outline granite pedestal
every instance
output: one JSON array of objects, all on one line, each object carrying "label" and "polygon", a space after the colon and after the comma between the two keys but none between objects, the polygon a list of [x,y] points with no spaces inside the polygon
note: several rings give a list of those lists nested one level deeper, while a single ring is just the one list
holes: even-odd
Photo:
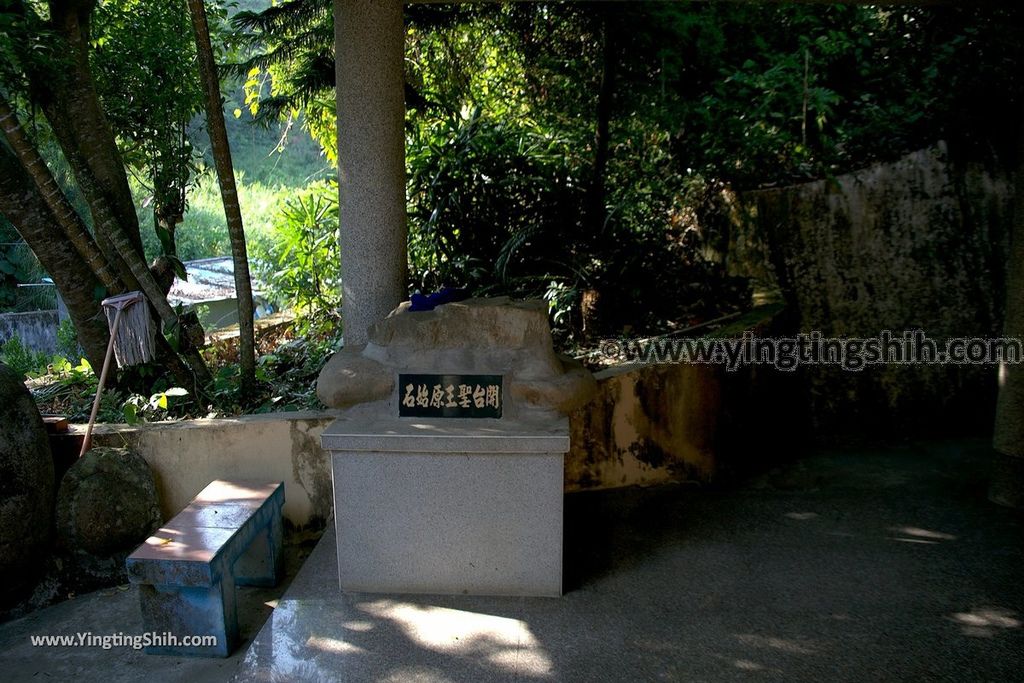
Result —
[{"label": "granite pedestal", "polygon": [[327,428],[322,437],[323,447],[332,453],[339,577],[342,590],[374,592],[537,596],[560,596],[562,589],[563,458],[570,445],[566,418],[535,424],[495,419],[458,419],[435,421],[393,417],[374,419],[339,419]]}]

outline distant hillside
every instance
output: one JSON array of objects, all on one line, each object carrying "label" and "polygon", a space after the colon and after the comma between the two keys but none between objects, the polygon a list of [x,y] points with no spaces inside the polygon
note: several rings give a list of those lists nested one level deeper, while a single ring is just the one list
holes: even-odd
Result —
[{"label": "distant hillside", "polygon": [[[293,122],[290,128],[286,122],[278,122],[268,127],[255,124],[253,117],[245,106],[242,85],[238,84],[228,89],[224,110],[234,166],[246,182],[258,182],[269,186],[302,187],[312,181],[329,176],[334,170],[323,156],[319,147],[302,128],[301,120]],[[203,125],[203,117],[199,117],[193,129],[192,141],[197,150],[201,151],[210,167],[213,162],[209,147],[209,140]],[[228,6],[229,18],[240,11],[261,11],[271,5],[270,0],[241,0]],[[237,109],[241,117],[233,116]]]}]

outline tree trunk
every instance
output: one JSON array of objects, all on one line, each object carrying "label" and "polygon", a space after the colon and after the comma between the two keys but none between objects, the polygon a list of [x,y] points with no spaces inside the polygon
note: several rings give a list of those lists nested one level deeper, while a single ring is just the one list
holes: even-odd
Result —
[{"label": "tree trunk", "polygon": [[219,80],[213,54],[206,14],[203,0],[187,0],[195,35],[200,72],[204,90],[208,129],[223,202],[232,251],[234,276],[237,296],[239,325],[240,388],[243,396],[251,396],[255,387],[254,309],[243,224],[236,189],[230,150],[224,119]]},{"label": "tree trunk", "polygon": [[613,106],[617,64],[617,50],[615,40],[615,28],[610,26],[607,17],[603,17],[602,22],[603,50],[602,73],[596,113],[595,152],[592,179],[587,198],[586,221],[591,240],[596,241],[604,230],[606,218],[605,196],[606,192],[605,178],[609,155],[610,122]]},{"label": "tree trunk", "polygon": [[122,285],[94,241],[83,222],[69,202],[33,143],[29,140],[16,115],[5,98],[0,93],[0,129],[18,158],[23,169],[27,172],[39,194],[52,212],[53,217],[103,286],[112,294],[122,293]]},{"label": "tree trunk", "polygon": [[102,365],[109,336],[97,293],[101,284],[93,272],[65,237],[58,221],[15,156],[4,144],[0,143],[0,211],[13,225],[51,276],[67,307],[69,315],[78,333],[79,341],[89,362],[98,370]]},{"label": "tree trunk", "polygon": [[[80,150],[84,166],[95,179],[109,207],[131,244],[139,253],[143,253],[138,220],[123,161],[96,91],[89,63],[89,19],[97,0],[50,0],[50,25],[63,40],[69,67],[47,83],[39,83],[39,74],[30,74],[34,89],[42,96],[44,111],[63,149],[70,147]],[[75,169],[76,179],[84,169]],[[92,209],[92,198],[87,195],[87,199]]]},{"label": "tree trunk", "polygon": [[186,197],[191,171],[189,163],[190,147],[186,133],[185,124],[181,124],[172,132],[167,135],[162,144],[165,150],[174,150],[169,153],[165,152],[158,160],[154,160],[151,165],[151,179],[154,190],[153,201],[153,217],[157,235],[160,240],[164,256],[177,257],[176,228],[183,220],[186,207]]},{"label": "tree trunk", "polygon": [[[11,130],[5,132],[22,163],[19,177],[31,176],[26,187],[36,187],[38,197],[48,209],[50,221],[63,229],[51,237],[65,246],[73,242],[88,265],[95,266],[105,285],[120,283],[113,291],[141,290],[167,327],[174,328],[179,325],[177,317],[144,261],[138,221],[123,161],[97,95],[89,66],[89,18],[97,0],[50,0],[48,25],[61,40],[61,50],[66,59],[57,66],[25,62],[32,100],[42,108],[94,218],[94,245],[106,260],[106,269],[82,234],[82,221],[72,219],[73,212],[38,154],[19,126],[8,126]],[[212,380],[198,349],[186,347],[180,352],[191,368],[191,378],[205,385]],[[43,24],[34,7],[20,0],[11,0],[11,9],[35,25]],[[56,282],[60,275],[37,254]]]}]

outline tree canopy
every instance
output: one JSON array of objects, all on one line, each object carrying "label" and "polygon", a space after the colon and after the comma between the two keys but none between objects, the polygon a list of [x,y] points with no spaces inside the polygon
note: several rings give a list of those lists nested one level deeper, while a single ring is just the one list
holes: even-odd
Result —
[{"label": "tree canopy", "polygon": [[[557,324],[571,335],[583,331],[582,301],[604,299],[607,310],[624,310],[605,329],[657,329],[668,321],[683,324],[747,305],[747,286],[726,276],[713,255],[720,245],[710,219],[723,188],[746,189],[825,178],[945,139],[963,153],[994,160],[1004,156],[1021,104],[1021,11],[1013,8],[653,2],[412,4],[406,7],[406,118],[410,291],[458,284],[482,293],[546,296]],[[30,221],[47,271],[74,257],[88,263],[89,287],[76,320],[84,331],[102,293],[141,288],[194,372],[204,374],[197,354],[183,346],[179,315],[165,301],[168,273],[176,269],[176,240],[204,162],[194,147],[203,99],[185,4],[114,0],[0,0],[0,92],[20,132],[0,143],[10,191],[0,211],[15,223]],[[213,46],[234,116],[304,126],[332,161],[336,155],[333,6],[330,0],[251,1],[229,6],[209,2]],[[336,258],[334,185],[319,183],[281,202],[277,238],[262,242],[260,269],[303,305],[328,306],[337,277],[295,272]],[[138,208],[149,206],[164,261],[150,269],[143,259]],[[94,325],[84,343],[94,356],[105,334]],[[15,191],[34,187],[33,202],[15,206]]]},{"label": "tree canopy", "polygon": [[[674,313],[659,309],[665,285],[680,281],[706,283],[722,278],[700,262],[708,235],[693,234],[694,220],[722,187],[751,188],[822,178],[902,154],[942,138],[981,155],[1005,145],[1019,103],[1020,12],[1012,9],[652,2],[646,3],[525,3],[407,6],[406,82],[411,288],[433,289],[443,283],[468,285],[483,291],[541,294],[577,305],[581,289],[624,289],[622,301],[642,299],[654,322]],[[253,53],[236,67],[248,77],[250,106],[262,116],[305,114],[309,128],[330,156],[334,153],[333,34],[329,0],[289,0],[261,12],[242,12],[233,19]],[[734,292],[724,280],[715,285],[715,298],[727,302]],[[707,286],[697,286],[695,297],[708,295]]]}]

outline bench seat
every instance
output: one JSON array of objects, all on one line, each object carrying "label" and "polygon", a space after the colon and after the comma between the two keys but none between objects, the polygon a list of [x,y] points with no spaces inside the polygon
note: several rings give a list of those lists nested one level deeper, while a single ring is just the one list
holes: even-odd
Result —
[{"label": "bench seat", "polygon": [[[199,656],[228,656],[237,644],[238,630],[235,596],[235,585],[275,585],[281,574],[282,532],[283,483],[218,480],[211,483],[184,509],[149,538],[126,561],[129,580],[139,588],[141,610],[146,631],[160,635],[171,634],[179,642],[161,642],[146,647],[147,653]],[[200,646],[186,645],[181,641],[184,636],[215,635],[217,644]]]}]

